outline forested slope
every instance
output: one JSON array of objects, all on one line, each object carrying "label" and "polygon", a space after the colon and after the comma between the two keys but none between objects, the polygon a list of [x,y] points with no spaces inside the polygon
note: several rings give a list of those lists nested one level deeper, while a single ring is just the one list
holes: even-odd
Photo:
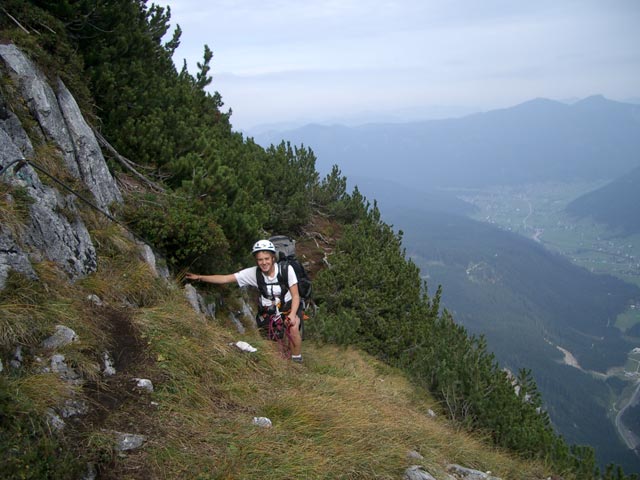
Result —
[{"label": "forested slope", "polygon": [[577,198],[566,207],[568,213],[579,218],[589,217],[599,223],[605,224],[614,229],[621,235],[631,235],[640,232],[640,217],[637,213],[637,207],[640,203],[640,166],[623,175],[601,188]]},{"label": "forested slope", "polygon": [[[315,168],[315,157],[311,149],[285,144],[263,148],[233,131],[219,93],[210,94],[212,52],[205,45],[196,76],[173,67],[172,55],[179,42],[179,29],[165,42],[170,16],[166,9],[132,0],[64,2],[7,0],[0,20],[3,41],[15,42],[52,76],[61,75],[95,128],[113,147],[110,165],[126,192],[125,205],[115,215],[165,257],[172,273],[178,275],[187,268],[213,272],[230,271],[247,262],[247,248],[256,239],[275,232],[307,238],[312,218],[329,218],[338,234],[327,264],[315,277],[316,310],[308,332],[316,341],[355,346],[408,373],[417,386],[435,397],[449,417],[463,427],[489,437],[494,444],[527,459],[541,460],[570,478],[625,478],[621,472],[599,475],[591,449],[567,445],[553,430],[529,371],[510,376],[500,368],[481,337],[471,337],[439,304],[440,292],[427,292],[416,266],[405,258],[401,236],[381,220],[379,210],[357,191],[347,192],[347,182],[337,166],[322,180]],[[9,356],[15,341],[28,341],[6,333],[0,346],[4,358]],[[221,303],[220,290],[209,293]],[[12,396],[3,392],[5,407]],[[2,420],[17,428],[10,416]],[[135,171],[149,181],[142,183]],[[3,96],[10,88],[3,84]],[[160,345],[166,340],[153,337]]]}]

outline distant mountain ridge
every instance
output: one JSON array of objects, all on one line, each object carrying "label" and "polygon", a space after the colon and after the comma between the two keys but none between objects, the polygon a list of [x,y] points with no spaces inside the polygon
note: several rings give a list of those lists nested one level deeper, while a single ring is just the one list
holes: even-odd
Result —
[{"label": "distant mountain ridge", "polygon": [[613,229],[619,230],[624,235],[640,233],[640,166],[601,188],[580,197],[569,204],[566,209],[568,213],[580,218],[590,217],[596,221],[607,225]]},{"label": "distant mountain ridge", "polygon": [[397,181],[413,187],[477,187],[495,184],[515,184],[548,181],[566,181],[576,179],[612,179],[640,165],[640,106],[613,101],[600,96],[592,96],[570,105],[547,99],[539,98],[508,108],[475,114],[460,118],[396,124],[373,124],[356,127],[309,125],[292,130],[256,135],[255,140],[261,144],[279,143],[282,139],[311,147],[317,155],[319,172],[327,172],[336,163],[348,177],[366,172],[368,176]]}]

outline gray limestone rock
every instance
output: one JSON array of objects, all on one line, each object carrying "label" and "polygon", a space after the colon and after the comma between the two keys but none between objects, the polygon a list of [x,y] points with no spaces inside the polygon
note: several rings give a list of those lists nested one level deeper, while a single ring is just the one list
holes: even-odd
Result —
[{"label": "gray limestone rock", "polygon": [[47,423],[49,424],[54,431],[59,431],[63,430],[66,425],[64,421],[53,409],[49,408],[46,412]]},{"label": "gray limestone rock", "polygon": [[410,459],[419,460],[423,460],[424,458],[420,453],[415,450],[412,450],[407,453],[407,457]]},{"label": "gray limestone rock", "polygon": [[247,325],[250,329],[257,330],[257,324],[255,319],[255,315],[247,299],[243,295],[242,300],[242,305],[241,314],[242,312],[243,325]]},{"label": "gray limestone rock", "polygon": [[147,437],[143,435],[126,433],[120,432],[115,432],[116,436],[116,449],[120,451],[127,451],[139,449],[146,441]]},{"label": "gray limestone rock", "polygon": [[56,191],[50,188],[44,188],[36,203],[32,205],[30,210],[31,222],[25,238],[26,243],[32,248],[32,257],[36,260],[41,260],[36,252],[42,252],[46,258],[59,264],[74,280],[95,271],[97,267],[97,255],[89,233],[83,222],[77,214],[72,218],[68,218],[60,212],[71,214],[76,213],[75,205],[72,198],[64,198]]},{"label": "gray limestone rock", "polygon": [[230,315],[233,323],[236,328],[236,329],[240,334],[244,334],[246,330],[243,324],[242,323],[232,311]]},{"label": "gray limestone rock", "polygon": [[426,471],[419,465],[413,465],[406,469],[403,478],[405,480],[437,480],[433,476]]},{"label": "gray limestone rock", "polygon": [[[74,279],[95,271],[97,264],[96,252],[86,227],[78,215],[74,197],[70,196],[65,197],[55,190],[42,184],[36,170],[28,164],[18,169],[16,164],[8,168],[15,160],[26,160],[23,152],[16,143],[28,141],[28,137],[20,125],[13,122],[10,131],[5,130],[6,124],[0,124],[0,164],[3,168],[1,173],[0,180],[16,187],[24,188],[33,201],[30,207],[30,223],[19,239],[13,237],[6,229],[2,229],[0,244],[0,290],[3,287],[10,268],[31,276],[35,276],[27,260],[27,255],[33,260],[38,261],[44,258],[57,262]],[[14,71],[36,76],[35,70],[13,45],[0,45],[0,54],[5,62],[10,59]],[[28,76],[25,82],[36,92],[32,94],[31,104],[37,105],[39,101],[33,98],[49,98],[47,94],[36,95],[36,93],[46,90],[42,81]],[[49,106],[36,108],[42,113],[41,118],[49,117],[43,113],[48,111]]]},{"label": "gray limestone rock", "polygon": [[[18,118],[7,106],[1,92],[0,93],[0,129],[4,131],[8,135],[24,157],[33,159],[34,151],[32,143],[22,126]],[[2,147],[2,142],[0,142],[0,150]]]},{"label": "gray limestone rock", "polygon": [[0,291],[4,290],[9,271],[13,270],[23,274],[35,280],[36,275],[26,254],[18,245],[10,232],[6,230],[0,224]]},{"label": "gray limestone rock", "polygon": [[112,376],[116,374],[117,373],[114,364],[113,360],[109,352],[104,352],[103,355],[103,369],[102,371],[104,376]]},{"label": "gray limestone rock", "polygon": [[104,305],[101,299],[95,294],[91,294],[87,296],[87,300],[97,307],[100,307]]},{"label": "gray limestone rock", "polygon": [[265,417],[253,417],[252,422],[255,425],[264,428],[271,428],[272,426],[272,422],[269,418]]},{"label": "gray limestone rock", "polygon": [[78,337],[75,331],[63,325],[57,325],[54,334],[49,337],[42,342],[42,347],[49,349],[56,349],[74,342],[78,340]]},{"label": "gray limestone rock", "polygon": [[132,380],[136,382],[136,388],[142,391],[148,392],[149,393],[153,393],[154,389],[152,381],[148,379],[140,378],[135,378]]},{"label": "gray limestone rock", "polygon": [[184,288],[186,298],[194,310],[199,313],[206,313],[206,306],[204,301],[201,295],[197,291],[191,284],[186,284]]},{"label": "gray limestone rock", "polygon": [[198,294],[196,289],[190,284],[186,284],[184,288],[185,297],[186,297],[188,301],[191,306],[196,312],[201,313],[200,304],[198,300]]},{"label": "gray limestone rock", "polygon": [[[24,165],[19,168],[18,164],[12,163],[18,160],[27,160],[27,155],[23,150],[33,150],[26,133],[16,118],[9,129],[6,122],[0,122],[0,168],[0,180],[13,186],[27,188],[30,196],[34,196],[32,189],[38,190],[42,190],[42,185],[37,175],[32,167],[28,165]],[[20,147],[20,142],[27,143],[27,146]]]},{"label": "gray limestone rock", "polygon": [[[68,169],[73,176],[82,180],[93,195],[98,208],[106,209],[114,202],[122,203],[122,196],[113,177],[109,171],[92,129],[85,121],[75,100],[62,81],[57,78],[56,93],[54,92],[45,76],[15,45],[0,45],[0,56],[18,85],[31,113],[39,124],[46,138],[53,141],[59,147]],[[9,125],[16,130],[14,137],[20,138],[23,145],[26,135],[21,134],[14,121]]]},{"label": "gray limestone rock", "polygon": [[497,477],[491,476],[490,472],[486,473],[481,471],[468,468],[455,464],[449,464],[446,468],[447,471],[452,474],[457,478],[465,480],[501,480]]},{"label": "gray limestone rock", "polygon": [[65,356],[61,354],[56,354],[51,357],[50,364],[50,371],[58,374],[61,379],[67,382],[72,385],[80,385],[85,382],[78,372],[67,364],[65,360]]},{"label": "gray limestone rock", "polygon": [[168,280],[170,273],[166,265],[163,261],[158,261],[157,257],[154,253],[150,246],[144,243],[139,243],[140,248],[142,257],[153,271],[155,275]]},{"label": "gray limestone rock", "polygon": [[89,408],[86,402],[81,400],[73,399],[68,399],[65,403],[61,410],[62,418],[70,418],[76,416],[80,416],[85,415],[89,412]]},{"label": "gray limestone rock", "polygon": [[46,138],[54,141],[60,148],[67,167],[76,178],[81,178],[75,156],[75,150],[69,134],[65,120],[60,110],[56,96],[45,77],[22,52],[13,44],[0,44],[0,55],[11,75],[19,87],[21,93],[30,111],[40,126]]},{"label": "gray limestone rock", "polygon": [[15,369],[18,369],[22,367],[24,360],[23,354],[22,351],[22,346],[18,345],[15,350],[12,358],[10,362],[11,367]]},{"label": "gray limestone rock", "polygon": [[81,178],[91,191],[99,207],[108,211],[109,204],[123,202],[122,196],[113,177],[108,169],[97,140],[91,128],[85,121],[75,100],[62,81],[58,79],[57,96],[61,111],[71,138],[77,165]]}]

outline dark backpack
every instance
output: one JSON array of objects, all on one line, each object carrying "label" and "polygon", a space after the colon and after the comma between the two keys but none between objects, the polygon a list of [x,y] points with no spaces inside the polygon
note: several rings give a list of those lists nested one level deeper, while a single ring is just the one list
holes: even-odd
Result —
[{"label": "dark backpack", "polygon": [[[277,282],[281,289],[281,298],[283,299],[289,289],[288,282],[288,265],[292,266],[298,281],[298,289],[303,309],[306,308],[307,304],[311,297],[312,283],[306,271],[303,266],[298,260],[295,253],[295,241],[289,237],[285,236],[274,236],[269,239],[274,245],[276,249],[276,256],[279,268],[279,272],[277,276]],[[259,291],[266,299],[271,296],[264,278],[259,269],[256,270],[256,277]]]}]

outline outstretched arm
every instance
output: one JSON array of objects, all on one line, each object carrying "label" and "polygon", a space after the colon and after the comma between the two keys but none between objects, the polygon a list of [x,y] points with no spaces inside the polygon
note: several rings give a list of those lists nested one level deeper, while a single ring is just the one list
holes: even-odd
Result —
[{"label": "outstretched arm", "polygon": [[185,274],[185,278],[189,280],[194,280],[199,281],[216,284],[224,284],[236,282],[235,274],[230,274],[222,275],[218,274],[214,275],[201,275],[188,272]]}]

